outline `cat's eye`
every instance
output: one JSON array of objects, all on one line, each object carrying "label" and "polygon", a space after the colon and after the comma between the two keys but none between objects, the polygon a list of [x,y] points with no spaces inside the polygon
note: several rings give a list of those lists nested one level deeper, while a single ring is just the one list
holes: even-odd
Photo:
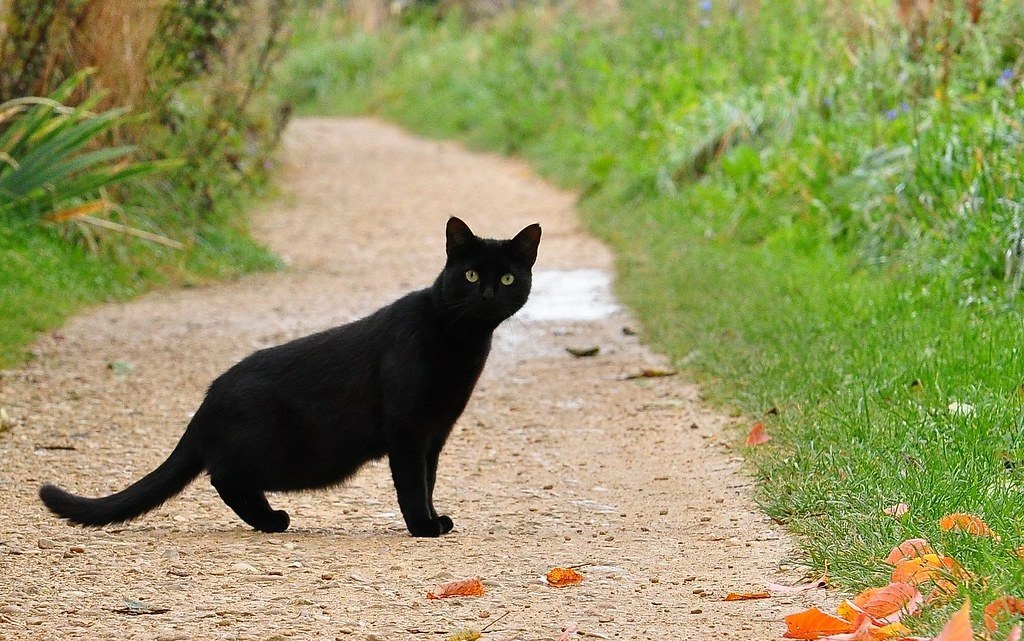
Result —
[{"label": "cat's eye", "polygon": [[507,286],[511,285],[515,279],[513,274],[507,273],[501,277],[501,283]]},{"label": "cat's eye", "polygon": [[470,269],[465,272],[465,277],[468,282],[472,283],[476,283],[479,279],[479,275],[477,271]]}]

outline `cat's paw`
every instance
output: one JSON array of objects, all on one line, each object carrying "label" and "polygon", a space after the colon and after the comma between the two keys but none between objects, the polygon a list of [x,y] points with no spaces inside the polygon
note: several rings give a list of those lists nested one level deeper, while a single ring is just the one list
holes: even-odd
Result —
[{"label": "cat's paw", "polygon": [[283,510],[273,510],[268,517],[253,525],[257,530],[268,533],[276,533],[285,531],[288,527],[290,523],[290,518],[287,512]]},{"label": "cat's paw", "polygon": [[408,530],[413,537],[438,537],[451,531],[454,527],[453,522],[448,516],[440,516],[436,518],[417,522],[407,523]]}]

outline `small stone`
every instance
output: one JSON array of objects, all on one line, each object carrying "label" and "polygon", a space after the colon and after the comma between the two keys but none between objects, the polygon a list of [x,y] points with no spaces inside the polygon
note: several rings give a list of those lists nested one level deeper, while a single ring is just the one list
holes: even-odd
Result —
[{"label": "small stone", "polygon": [[328,581],[333,580],[334,576],[331,572],[326,572],[321,574],[320,578],[325,581]]},{"label": "small stone", "polygon": [[553,489],[553,484],[547,484],[543,486],[542,489],[546,490],[550,490]]},{"label": "small stone", "polygon": [[161,553],[161,556],[166,559],[174,561],[178,560],[180,557],[179,551],[175,548],[168,548]]},{"label": "small stone", "polygon": [[172,566],[168,571],[169,575],[181,577],[187,577],[191,575],[184,567],[180,566]]},{"label": "small stone", "polygon": [[25,612],[25,609],[23,607],[16,605],[7,605],[0,607],[0,614],[20,614]]},{"label": "small stone", "polygon": [[666,515],[668,514],[668,510],[667,509],[663,509],[659,511],[659,515]]},{"label": "small stone", "polygon": [[85,553],[85,548],[81,546],[71,546],[69,549],[70,552],[76,554],[80,554]]},{"label": "small stone", "polygon": [[711,521],[711,517],[707,516],[700,517],[700,522],[709,522]]},{"label": "small stone", "polygon": [[252,574],[257,574],[260,572],[257,568],[250,564],[242,562],[237,562],[230,567],[233,572],[238,572]]},{"label": "small stone", "polygon": [[655,576],[653,576],[649,578],[650,583],[656,584],[660,582],[660,578]]},{"label": "small stone", "polygon": [[606,614],[598,616],[598,622],[601,623],[609,623],[614,621],[614,617]]},{"label": "small stone", "polygon": [[478,612],[478,617],[484,619],[488,618],[491,616],[491,612],[486,610],[482,610]]},{"label": "small stone", "polygon": [[37,544],[40,549],[51,549],[56,547],[58,545],[54,541],[44,538],[40,538],[37,543]]},{"label": "small stone", "polygon": [[700,614],[703,612],[702,609],[696,608],[695,609],[691,609],[689,613],[692,614]]},{"label": "small stone", "polygon": [[[338,630],[339,634],[348,635],[350,635],[354,633],[354,631],[351,627],[345,626],[343,627],[342,627]],[[341,637],[337,637],[335,638],[339,638]]]}]

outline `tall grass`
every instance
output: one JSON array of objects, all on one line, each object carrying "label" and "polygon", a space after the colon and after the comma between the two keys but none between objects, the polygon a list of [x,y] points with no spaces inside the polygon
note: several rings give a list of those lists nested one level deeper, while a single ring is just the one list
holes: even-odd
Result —
[{"label": "tall grass", "polygon": [[[318,113],[377,112],[430,135],[459,137],[471,145],[525,155],[547,176],[581,191],[586,221],[617,251],[620,294],[643,318],[646,338],[702,378],[711,397],[768,423],[775,440],[750,456],[765,509],[800,533],[810,562],[849,590],[885,580],[881,556],[902,539],[923,535],[975,575],[963,588],[978,609],[998,594],[1024,592],[1024,564],[1010,553],[1022,543],[1024,424],[1021,285],[1024,91],[1024,5],[1007,0],[978,3],[918,2],[929,11],[901,14],[896,3],[803,1],[665,2],[624,4],[608,16],[577,12],[564,5],[531,6],[484,22],[414,20],[370,36],[329,18],[306,24],[286,62],[282,94]],[[939,531],[938,517],[956,511],[975,511],[1003,536],[998,542]],[[904,500],[912,511],[900,521],[884,515],[881,509]]]}]

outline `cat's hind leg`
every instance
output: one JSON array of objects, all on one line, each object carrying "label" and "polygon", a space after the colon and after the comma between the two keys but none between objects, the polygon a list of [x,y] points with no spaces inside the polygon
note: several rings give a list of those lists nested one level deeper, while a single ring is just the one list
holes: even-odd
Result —
[{"label": "cat's hind leg", "polygon": [[214,486],[222,499],[241,519],[258,531],[272,533],[285,531],[289,527],[290,520],[287,512],[280,510],[272,510],[263,492],[239,488],[223,482],[212,481]]}]

